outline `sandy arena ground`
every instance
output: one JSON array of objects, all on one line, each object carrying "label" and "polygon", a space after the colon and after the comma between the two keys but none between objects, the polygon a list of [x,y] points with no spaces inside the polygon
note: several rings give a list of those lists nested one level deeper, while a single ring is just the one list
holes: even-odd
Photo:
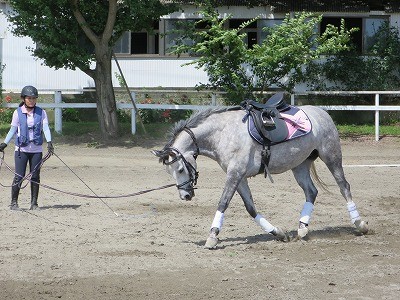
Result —
[{"label": "sandy arena ground", "polygon": [[[312,220],[308,239],[283,243],[264,233],[247,214],[239,196],[234,197],[227,211],[217,250],[207,250],[203,248],[224,183],[224,174],[215,161],[199,156],[198,164],[200,175],[195,198],[189,202],[180,201],[175,187],[151,192],[139,196],[103,200],[77,197],[43,188],[40,191],[39,204],[43,209],[39,211],[29,211],[30,191],[29,187],[20,192],[20,206],[25,210],[21,212],[9,211],[10,188],[0,187],[0,299],[9,299],[213,299],[400,299],[400,167],[354,165],[400,164],[400,138],[384,138],[376,143],[372,137],[361,140],[346,139],[342,141],[345,171],[360,213],[369,223],[371,231],[367,236],[359,235],[350,222],[345,202],[327,169],[320,160],[316,162],[319,175],[330,186],[331,194],[320,190]],[[41,183],[66,191],[93,195],[84,182],[98,195],[122,195],[170,184],[172,180],[149,150],[161,148],[166,140],[148,140],[98,148],[88,147],[86,143],[55,143],[57,157],[53,156],[43,165]],[[274,185],[261,175],[251,179],[250,183],[257,207],[273,224],[282,227],[294,236],[304,199],[302,192],[290,172],[274,176]],[[9,185],[13,176],[3,165],[0,174],[0,184]],[[5,158],[8,164],[13,165],[12,151],[7,148]]]}]

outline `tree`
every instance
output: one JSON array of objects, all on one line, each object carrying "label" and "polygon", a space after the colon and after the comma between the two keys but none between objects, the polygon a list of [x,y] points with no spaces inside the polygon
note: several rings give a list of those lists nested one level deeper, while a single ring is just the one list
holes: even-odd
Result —
[{"label": "tree", "polygon": [[176,10],[174,4],[164,4],[157,0],[37,0],[10,0],[11,5],[16,13],[9,15],[9,20],[14,24],[13,33],[19,36],[30,36],[38,46],[31,50],[33,55],[44,60],[44,64],[50,67],[58,68],[80,69],[94,80],[97,99],[97,113],[101,132],[104,139],[115,138],[118,134],[118,127],[115,97],[112,82],[111,63],[114,44],[125,31],[139,31],[143,29],[150,30],[154,21],[158,20],[160,16]]},{"label": "tree", "polygon": [[254,90],[265,90],[276,85],[288,91],[292,90],[296,83],[304,81],[307,76],[305,72],[307,66],[323,54],[331,54],[348,49],[347,43],[349,42],[351,33],[356,29],[346,30],[343,20],[339,29],[330,25],[322,35],[318,35],[315,31],[323,16],[310,13],[300,13],[291,18],[288,14],[282,24],[272,27],[269,31],[267,37],[260,45],[256,45],[252,48],[248,48],[244,41],[245,34],[242,30],[257,18],[244,23],[237,29],[226,29],[224,24],[231,16],[221,19],[218,13],[210,3],[203,5],[200,13],[203,17],[200,22],[206,23],[208,28],[204,31],[185,31],[186,37],[193,40],[193,45],[178,44],[174,50],[175,54],[190,53],[197,55],[198,59],[190,63],[196,64],[198,68],[204,68],[208,74],[210,83],[201,86],[216,89],[221,88],[228,93],[228,102],[235,105],[246,97],[252,97]]},{"label": "tree", "polygon": [[[314,72],[319,76],[323,77],[333,83],[331,89],[354,90],[396,90],[400,88],[400,58],[399,54],[400,44],[400,34],[398,28],[391,26],[386,22],[376,29],[370,41],[369,46],[366,50],[368,55],[362,56],[355,51],[346,52],[329,58],[325,63],[314,66],[316,68],[309,71]],[[319,89],[328,89],[324,86],[320,86]]]}]

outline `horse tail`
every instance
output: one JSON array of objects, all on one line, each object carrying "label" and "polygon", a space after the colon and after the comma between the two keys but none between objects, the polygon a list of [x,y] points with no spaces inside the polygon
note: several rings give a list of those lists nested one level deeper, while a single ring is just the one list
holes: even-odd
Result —
[{"label": "horse tail", "polygon": [[310,170],[311,172],[311,176],[314,182],[316,182],[316,184],[326,192],[328,192],[329,194],[333,194],[332,193],[328,188],[328,185],[321,179],[317,173],[317,172],[314,161],[311,164]]}]

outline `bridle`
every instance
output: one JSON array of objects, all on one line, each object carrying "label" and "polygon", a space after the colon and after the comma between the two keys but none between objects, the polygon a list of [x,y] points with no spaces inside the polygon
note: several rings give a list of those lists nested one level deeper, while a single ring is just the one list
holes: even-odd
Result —
[{"label": "bridle", "polygon": [[[163,160],[163,164],[167,165],[171,165],[181,159],[189,174],[189,180],[182,183],[176,185],[177,188],[182,190],[189,191],[194,193],[194,188],[197,183],[198,176],[199,174],[194,166],[189,162],[185,158],[181,152],[175,147],[170,146],[164,148],[164,153],[167,154],[175,153],[175,158],[170,161]],[[190,128],[184,127],[182,131],[184,131],[189,134],[193,142],[196,147],[196,151],[193,155],[194,159],[196,160],[200,152],[198,144],[194,134]],[[185,188],[183,187],[188,184],[190,184],[190,188]]]}]

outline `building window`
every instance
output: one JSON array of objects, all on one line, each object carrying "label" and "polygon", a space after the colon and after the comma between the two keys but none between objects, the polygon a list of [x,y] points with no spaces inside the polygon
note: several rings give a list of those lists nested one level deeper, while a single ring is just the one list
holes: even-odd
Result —
[{"label": "building window", "polygon": [[116,43],[114,47],[114,51],[115,53],[124,54],[130,54],[130,32],[125,32],[121,37]]},{"label": "building window", "polygon": [[131,32],[131,54],[147,54],[148,52],[148,36],[147,32]]},{"label": "building window", "polygon": [[[254,45],[258,43],[257,32],[257,23],[258,22],[254,21],[241,30],[241,33],[246,33],[246,35],[244,41],[246,44],[248,48],[253,48]],[[236,29],[240,27],[244,22],[246,22],[251,21],[248,19],[230,19],[229,22],[229,29]]]},{"label": "building window", "polygon": [[381,26],[387,24],[388,20],[388,18],[378,17],[371,17],[369,18],[365,18],[364,21],[363,43],[363,50],[365,53],[369,51],[374,44],[375,41],[374,36],[377,32]]},{"label": "building window", "polygon": [[[130,55],[161,54],[161,55],[170,54],[173,47],[180,44],[184,44],[189,46],[193,44],[193,40],[182,36],[179,31],[191,29],[202,30],[207,30],[210,25],[205,22],[198,23],[198,19],[165,19],[161,21],[164,26],[162,31],[166,34],[161,39],[159,25],[159,21],[155,22],[151,32],[142,31],[138,32],[125,32],[117,42],[114,49],[115,53]],[[377,31],[381,25],[388,21],[390,17],[380,16],[366,18],[352,17],[344,17],[346,28],[350,29],[356,27],[360,29],[352,34],[352,41],[356,50],[360,53],[366,53],[374,43],[373,36]],[[263,28],[271,28],[282,23],[284,19],[260,19],[241,29],[246,35],[244,41],[249,48],[253,48],[255,44],[260,44],[267,38],[268,32]],[[323,33],[329,24],[340,27],[342,17],[323,17],[320,26],[320,32]],[[226,26],[230,29],[236,29],[246,22],[250,19],[230,19]],[[158,44],[163,41],[162,48]]]},{"label": "building window", "polygon": [[[270,28],[280,24],[283,22],[283,19],[261,19],[251,23],[242,30],[246,35],[244,42],[247,44],[248,48],[253,48],[257,44],[261,45],[261,44],[266,38],[269,32],[263,28]],[[241,26],[245,22],[249,21],[249,19],[229,19],[229,29],[235,29]]]},{"label": "building window", "polygon": [[159,30],[158,21],[153,24],[153,28],[152,32],[143,31],[137,32],[125,32],[121,37],[116,43],[114,47],[115,53],[122,54],[129,54],[133,55],[138,54],[159,54]]},{"label": "building window", "polygon": [[261,44],[267,37],[269,33],[268,34],[268,30],[263,29],[266,28],[271,28],[277,25],[280,25],[283,21],[283,19],[263,19],[257,21],[257,29],[258,44],[262,45]]},{"label": "building window", "polygon": [[[352,43],[354,44],[356,51],[360,53],[365,53],[372,46],[371,44],[373,35],[375,34],[377,30],[384,22],[389,20],[388,17],[378,17],[356,18],[357,17],[350,18],[346,17],[344,18],[346,29],[356,28],[360,29],[352,34]],[[340,27],[342,17],[323,17],[320,28],[320,32],[322,33],[325,31],[328,24],[331,24],[337,27]]]},{"label": "building window", "polygon": [[164,40],[165,52],[166,54],[170,54],[175,46],[182,45],[189,45],[187,46],[193,45],[193,40],[188,38],[184,38],[180,33],[180,32],[185,30],[185,28],[192,28],[197,20],[189,19],[183,20],[173,19],[165,20],[165,36]]}]

